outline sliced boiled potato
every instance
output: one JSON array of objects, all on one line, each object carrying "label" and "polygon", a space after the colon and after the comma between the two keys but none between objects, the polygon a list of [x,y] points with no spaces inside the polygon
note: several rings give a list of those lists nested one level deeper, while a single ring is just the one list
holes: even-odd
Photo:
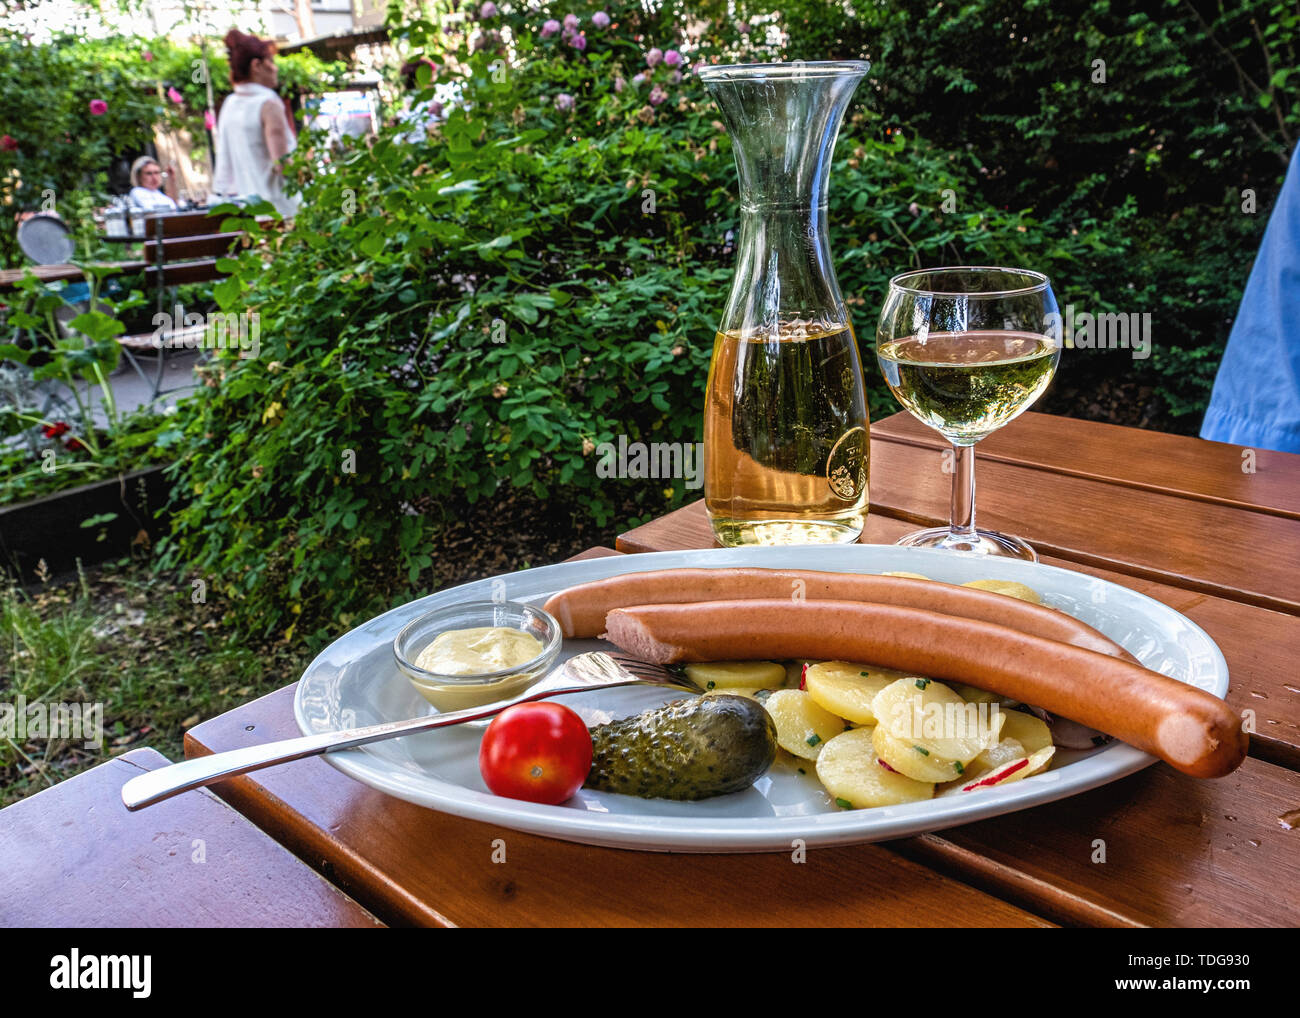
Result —
[{"label": "sliced boiled potato", "polygon": [[926,678],[913,676],[896,681],[883,689],[871,702],[879,726],[890,736],[910,746],[919,747],[918,753],[944,760],[967,764],[997,740],[1005,713],[990,704],[968,703],[947,685]]},{"label": "sliced boiled potato", "polygon": [[873,732],[873,747],[877,756],[896,771],[917,781],[933,783],[948,782],[964,775],[964,766],[962,762],[932,754],[928,748],[915,742],[894,737],[881,726],[876,726]]},{"label": "sliced boiled potato", "polygon": [[1055,752],[1055,747],[1050,747],[1036,753],[1000,764],[988,773],[971,779],[953,783],[940,790],[939,795],[959,794],[976,791],[982,788],[996,787],[1014,782],[1030,776],[1046,768]]},{"label": "sliced boiled potato", "polygon": [[1056,746],[1050,746],[1030,754],[1029,760],[1030,764],[1026,777],[1034,775],[1048,769],[1055,753]]},{"label": "sliced boiled potato", "polygon": [[1053,745],[1051,732],[1047,724],[1034,715],[1019,711],[1006,711],[1004,724],[1000,734],[1003,739],[1015,739],[1024,747],[1025,755],[1029,756]]},{"label": "sliced boiled potato", "polygon": [[774,688],[782,686],[785,680],[785,668],[780,663],[759,661],[734,661],[730,662],[712,662],[689,664],[684,667],[688,677],[704,690],[740,688]]},{"label": "sliced boiled potato", "polygon": [[1042,598],[1034,589],[1022,583],[1011,581],[991,579],[971,581],[961,585],[965,586],[985,590],[1006,595],[1035,604],[1042,604]]},{"label": "sliced boiled potato", "polygon": [[818,705],[832,713],[855,723],[873,725],[878,722],[871,708],[872,700],[883,688],[906,676],[902,672],[870,665],[838,661],[832,661],[810,665],[805,673],[806,691]]},{"label": "sliced boiled potato", "polygon": [[778,745],[795,755],[810,760],[817,759],[826,743],[845,731],[846,725],[843,719],[825,710],[814,702],[805,691],[782,689],[773,692],[763,701],[776,726]]},{"label": "sliced boiled potato", "polygon": [[841,808],[863,808],[894,805],[930,799],[934,792],[934,785],[891,772],[881,765],[873,747],[872,729],[860,728],[838,735],[826,743],[816,762],[817,777]]},{"label": "sliced boiled potato", "polygon": [[981,752],[975,759],[964,767],[961,783],[965,784],[982,776],[1003,765],[1030,756],[1024,746],[1016,739],[1003,737],[994,745]]}]

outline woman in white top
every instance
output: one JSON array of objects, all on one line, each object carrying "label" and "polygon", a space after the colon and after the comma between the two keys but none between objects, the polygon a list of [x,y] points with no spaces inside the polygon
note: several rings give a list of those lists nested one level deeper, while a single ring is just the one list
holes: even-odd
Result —
[{"label": "woman in white top", "polygon": [[[130,175],[132,187],[127,196],[131,205],[151,212],[177,211],[176,194],[177,187],[175,172],[165,174],[157,161],[148,156],[141,156],[132,165]],[[164,177],[166,181],[166,190],[164,191]]]},{"label": "woman in white top", "polygon": [[232,29],[225,38],[230,60],[230,73],[234,91],[224,100],[218,117],[216,169],[213,180],[213,194],[245,197],[258,196],[270,202],[287,218],[295,214],[299,205],[298,195],[287,193],[280,165],[282,159],[295,148],[296,142],[281,100],[274,90],[278,83],[273,44]]}]

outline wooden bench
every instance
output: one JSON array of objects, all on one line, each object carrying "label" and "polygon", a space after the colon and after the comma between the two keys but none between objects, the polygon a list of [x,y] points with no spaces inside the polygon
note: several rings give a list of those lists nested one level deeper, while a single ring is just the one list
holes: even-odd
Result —
[{"label": "wooden bench", "polygon": [[120,799],[120,787],[132,777],[170,762],[153,749],[134,750],[0,811],[0,927],[376,927],[383,925],[370,913],[206,790],[185,795],[138,813],[127,812]]},{"label": "wooden bench", "polygon": [[[242,231],[220,232],[220,218],[200,209],[195,212],[154,214],[146,217],[143,250],[146,281],[154,291],[156,313],[172,314],[176,309],[167,305],[168,288],[180,285],[214,281],[228,274],[218,269],[218,260],[231,253],[243,235]],[[118,341],[129,363],[151,388],[153,399],[163,393],[162,382],[169,351],[182,351],[201,343],[207,330],[205,325],[186,327],[182,322],[173,322],[171,329],[159,327],[148,333],[119,336]],[[136,357],[144,353],[157,356],[151,381]]]}]

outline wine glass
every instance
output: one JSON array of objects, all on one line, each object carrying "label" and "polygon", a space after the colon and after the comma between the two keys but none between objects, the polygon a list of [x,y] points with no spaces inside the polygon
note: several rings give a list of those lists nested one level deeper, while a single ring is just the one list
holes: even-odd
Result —
[{"label": "wine glass", "polygon": [[1048,387],[1060,358],[1061,318],[1048,276],[1028,270],[974,266],[915,270],[892,278],[880,317],[875,352],[887,385],[904,408],[923,423],[943,434],[953,445],[950,526],[918,531],[899,540],[898,545],[949,549],[1038,561],[1035,551],[1020,538],[975,528],[974,444],[1026,411]]}]

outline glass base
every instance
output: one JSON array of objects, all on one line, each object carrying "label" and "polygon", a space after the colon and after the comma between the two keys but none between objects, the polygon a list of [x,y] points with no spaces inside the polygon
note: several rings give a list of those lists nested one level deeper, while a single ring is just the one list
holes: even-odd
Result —
[{"label": "glass base", "polygon": [[855,514],[845,518],[826,520],[746,520],[711,516],[711,528],[718,543],[725,547],[757,545],[787,545],[853,543],[860,538],[865,522],[864,514]]},{"label": "glass base", "polygon": [[947,527],[923,530],[907,535],[896,542],[898,546],[962,551],[991,556],[1016,558],[1037,562],[1039,557],[1032,547],[1024,541],[1016,537],[982,529],[976,530],[973,538],[967,534],[955,534]]}]

